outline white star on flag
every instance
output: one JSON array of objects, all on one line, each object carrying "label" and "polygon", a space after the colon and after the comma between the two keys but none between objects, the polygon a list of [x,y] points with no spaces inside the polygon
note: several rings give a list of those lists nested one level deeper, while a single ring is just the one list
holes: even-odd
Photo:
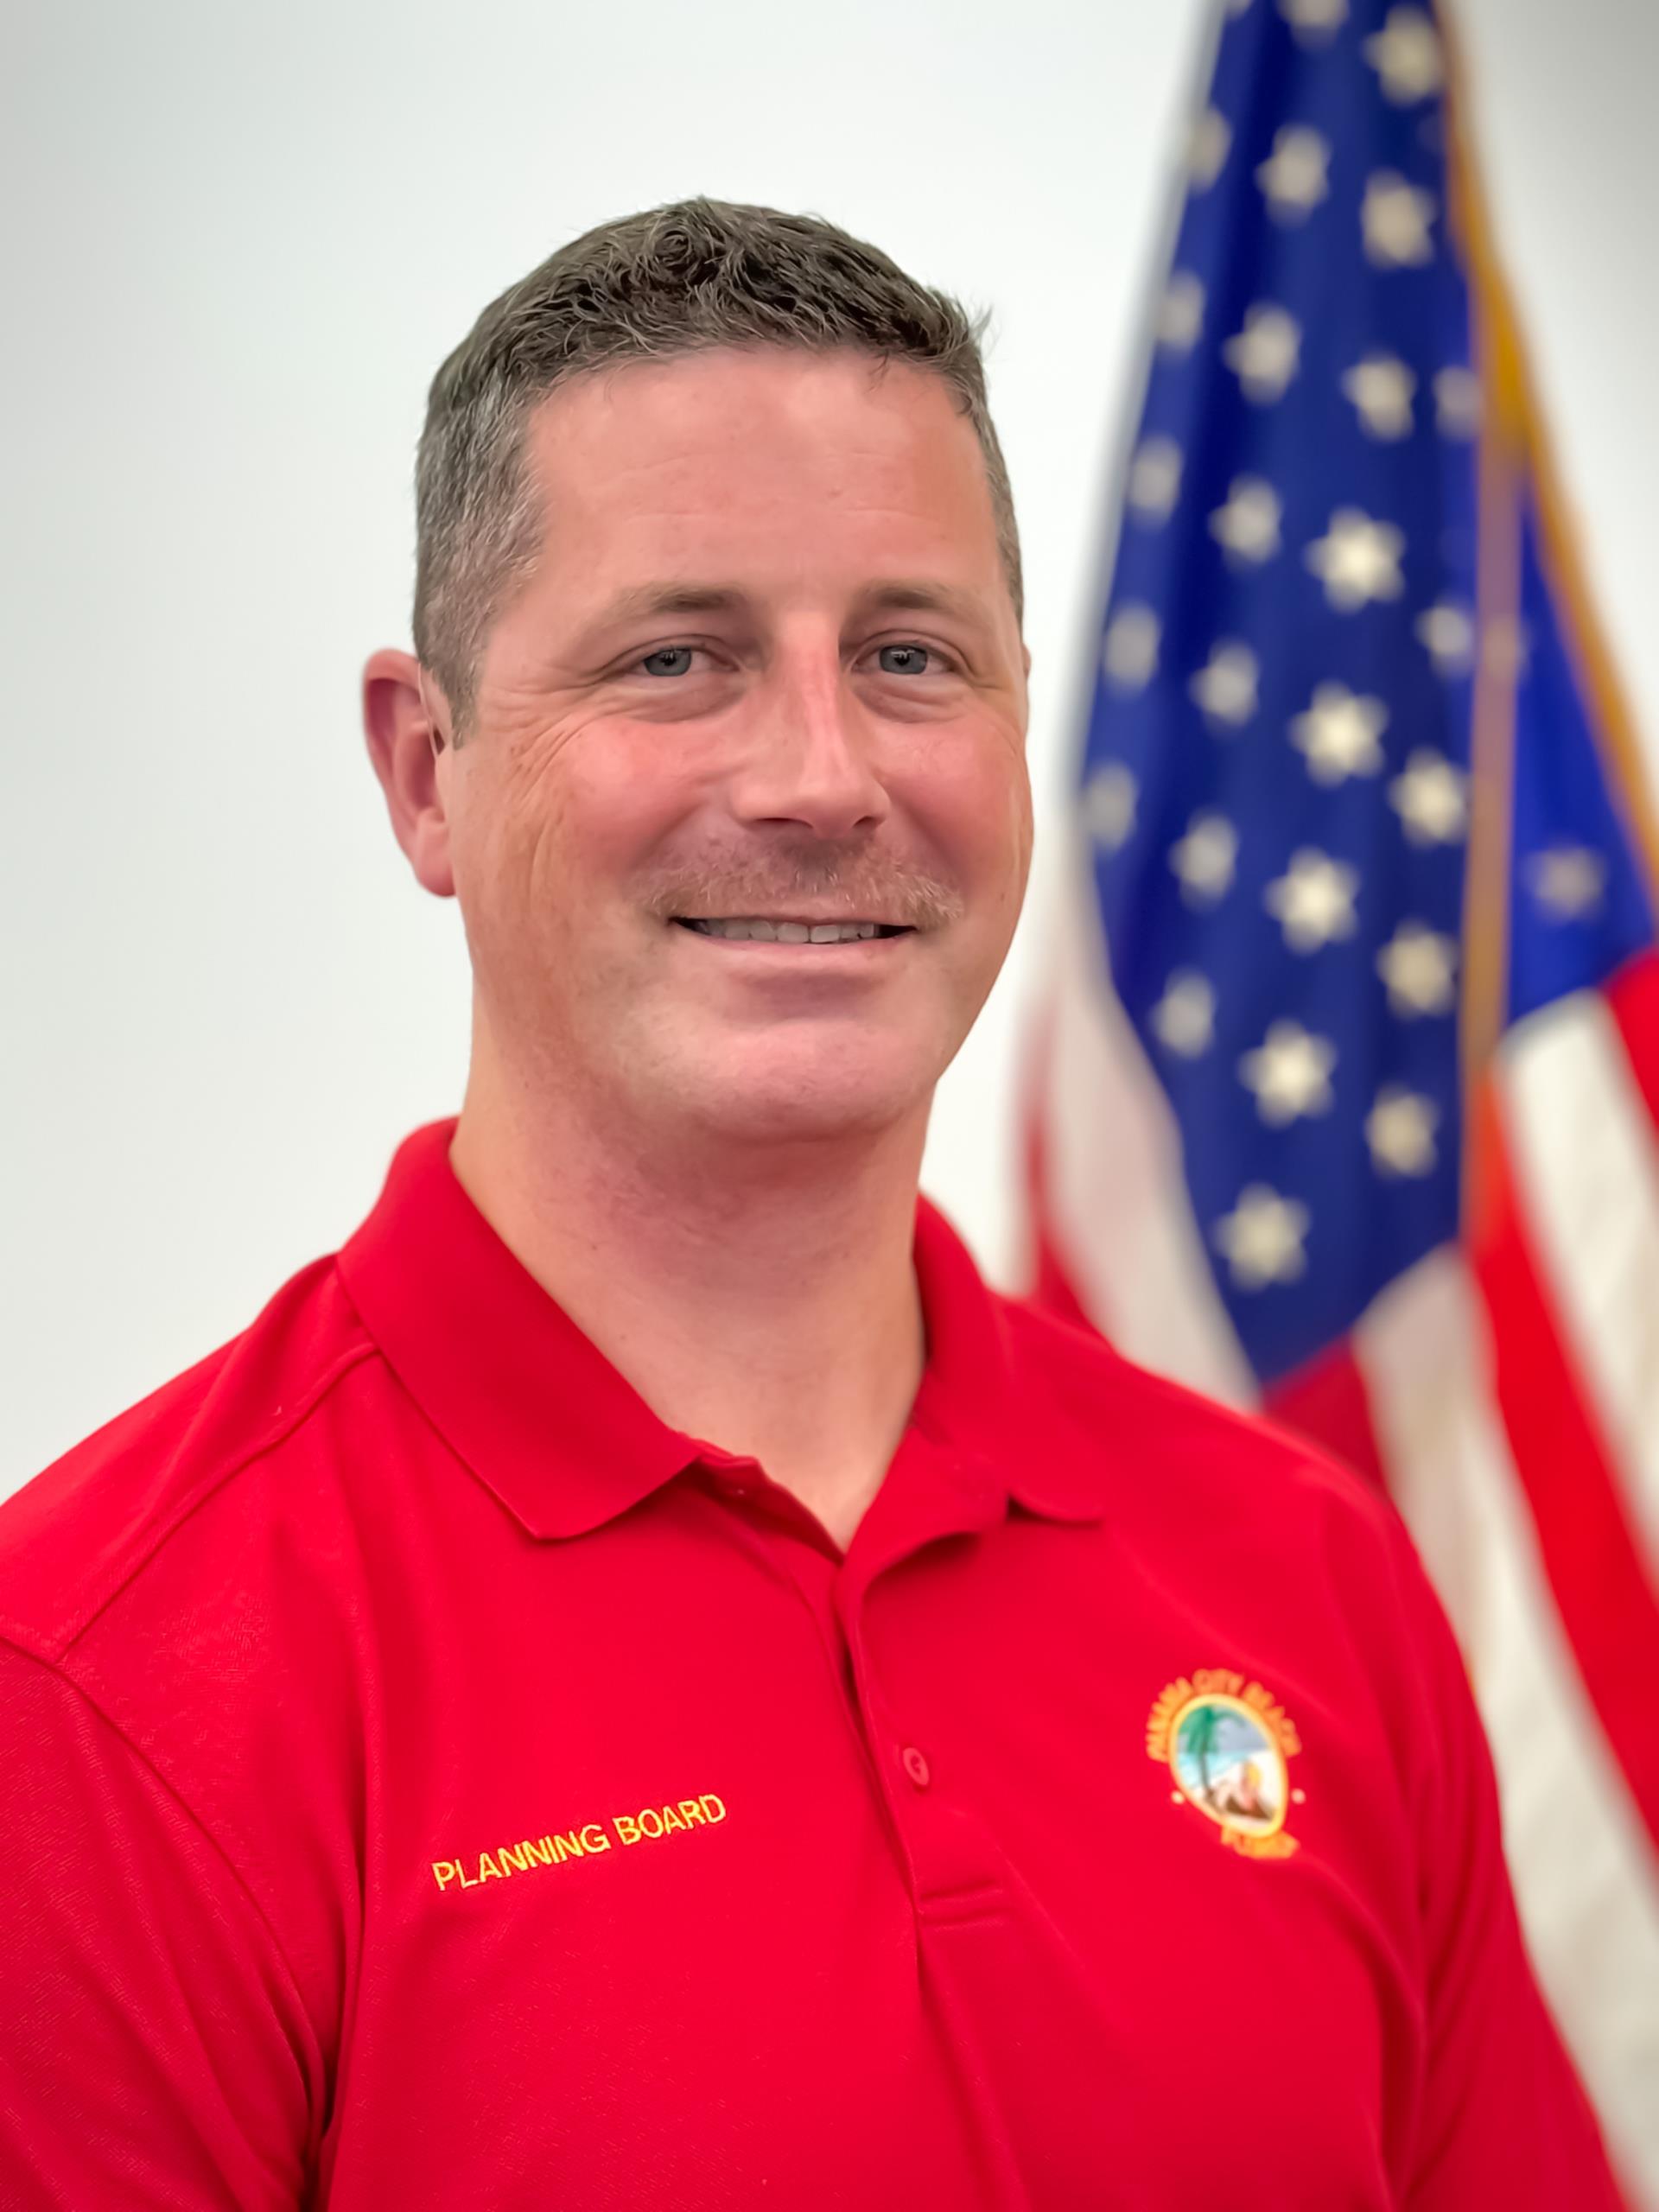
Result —
[{"label": "white star on flag", "polygon": [[1169,976],[1162,996],[1147,1017],[1154,1034],[1166,1048],[1183,1058],[1197,1058],[1206,1051],[1213,1039],[1216,994],[1209,981],[1196,970],[1181,970]]},{"label": "white star on flag", "polygon": [[1530,858],[1526,865],[1525,876],[1535,902],[1553,918],[1560,921],[1581,919],[1595,912],[1602,903],[1607,876],[1606,864],[1601,855],[1585,847],[1557,846]]},{"label": "white star on flag", "polygon": [[1216,183],[1230,149],[1232,137],[1231,127],[1225,116],[1211,106],[1196,118],[1189,136],[1187,169],[1195,191],[1205,192]]},{"label": "white star on flag", "polygon": [[1139,789],[1134,773],[1122,762],[1109,762],[1097,768],[1090,778],[1081,798],[1084,827],[1103,851],[1116,854],[1129,839],[1135,828]]},{"label": "white star on flag", "polygon": [[1306,565],[1323,581],[1328,602],[1341,612],[1355,612],[1371,600],[1391,600],[1400,596],[1404,586],[1398,563],[1404,550],[1403,534],[1392,524],[1373,519],[1357,508],[1344,507],[1332,512],[1327,536],[1309,544],[1305,554]]},{"label": "white star on flag", "polygon": [[1130,509],[1141,519],[1153,524],[1166,521],[1178,499],[1184,467],[1182,450],[1173,438],[1154,435],[1141,441],[1129,465],[1126,497]]},{"label": "white star on flag", "polygon": [[1280,550],[1282,506],[1279,495],[1264,478],[1240,475],[1232,479],[1226,504],[1211,512],[1209,530],[1234,563],[1260,563]]},{"label": "white star on flag", "polygon": [[1364,1132],[1376,1172],[1386,1176],[1420,1177],[1431,1173],[1438,1158],[1433,1136],[1440,1116],[1433,1100],[1398,1085],[1382,1086],[1364,1123]]},{"label": "white star on flag", "polygon": [[1258,1291],[1274,1283],[1294,1281],[1306,1271],[1304,1242],[1311,1223],[1307,1208],[1296,1200],[1283,1198],[1267,1185],[1256,1183],[1244,1187],[1234,1211],[1216,1224],[1213,1232],[1216,1245],[1228,1261],[1234,1285],[1242,1290]]},{"label": "white star on flag", "polygon": [[1410,105],[1440,90],[1445,79],[1440,43],[1430,17],[1420,8],[1400,4],[1390,8],[1382,31],[1363,41],[1363,53],[1377,74],[1385,97],[1395,105]]},{"label": "white star on flag", "polygon": [[1132,691],[1144,688],[1158,668],[1161,630],[1158,616],[1149,606],[1139,601],[1125,604],[1112,619],[1105,632],[1103,651],[1103,670],[1109,682],[1119,690]]},{"label": "white star on flag", "polygon": [[1385,268],[1421,265],[1433,259],[1433,247],[1428,232],[1438,206],[1433,194],[1412,185],[1395,171],[1376,171],[1367,179],[1361,214],[1365,253],[1374,265]]},{"label": "white star on flag", "polygon": [[1193,675],[1188,686],[1190,694],[1210,721],[1242,728],[1257,711],[1259,665],[1255,652],[1238,639],[1217,640],[1205,667]]},{"label": "white star on flag", "polygon": [[1280,221],[1300,221],[1328,195],[1329,143],[1318,130],[1305,126],[1286,125],[1276,131],[1271,156],[1259,164],[1254,173],[1273,216]]},{"label": "white star on flag", "polygon": [[1173,274],[1160,300],[1154,323],[1157,344],[1166,352],[1180,355],[1189,353],[1202,332],[1205,302],[1205,289],[1199,279],[1191,272],[1179,271]]},{"label": "white star on flag", "polygon": [[1183,897],[1190,906],[1216,905],[1232,886],[1238,848],[1237,832],[1227,817],[1215,812],[1202,812],[1191,817],[1185,835],[1171,848],[1168,864],[1181,883]]},{"label": "white star on flag", "polygon": [[1412,403],[1417,379],[1406,364],[1395,356],[1375,353],[1365,357],[1344,374],[1341,388],[1356,408],[1364,434],[1378,441],[1395,441],[1410,435],[1414,422]]},{"label": "white star on flag", "polygon": [[1273,1127],[1283,1127],[1302,1116],[1328,1112],[1335,1099],[1329,1077],[1338,1055],[1330,1039],[1313,1034],[1293,1020],[1271,1024],[1262,1046],[1241,1057],[1237,1066],[1242,1081],[1254,1094],[1261,1119]]},{"label": "white star on flag", "polygon": [[1371,695],[1357,695],[1339,682],[1319,684],[1307,709],[1293,719],[1289,726],[1292,742],[1306,755],[1310,777],[1323,787],[1334,787],[1351,776],[1375,775],[1383,767],[1383,758],[1379,741],[1389,716],[1383,701]]},{"label": "white star on flag", "polygon": [[1427,609],[1416,620],[1415,633],[1430,654],[1438,673],[1444,677],[1468,674],[1474,665],[1476,634],[1473,619],[1468,608],[1450,601],[1442,601]]},{"label": "white star on flag", "polygon": [[1255,404],[1269,404],[1281,398],[1298,370],[1301,334],[1300,324],[1281,308],[1259,302],[1246,309],[1243,329],[1223,346],[1223,358],[1237,376],[1246,397]]},{"label": "white star on flag", "polygon": [[1417,921],[1407,920],[1399,924],[1391,940],[1376,954],[1376,969],[1386,985],[1392,1011],[1402,1019],[1449,1012],[1454,1004],[1455,941]]},{"label": "white star on flag", "polygon": [[1357,927],[1355,903],[1360,880],[1357,869],[1313,848],[1300,848],[1293,855],[1286,874],[1269,882],[1262,897],[1265,907],[1281,924],[1287,948],[1299,954],[1311,954],[1332,941],[1353,936]]},{"label": "white star on flag", "polygon": [[1465,836],[1468,818],[1467,777],[1444,756],[1429,748],[1415,748],[1408,756],[1405,770],[1389,786],[1389,801],[1400,817],[1408,841],[1417,847],[1456,843]]},{"label": "white star on flag", "polygon": [[1279,13],[1288,22],[1301,44],[1319,44],[1326,42],[1347,19],[1348,0],[1279,0]]},{"label": "white star on flag", "polygon": [[1482,396],[1479,378],[1467,367],[1452,366],[1440,370],[1433,379],[1437,428],[1442,435],[1470,440],[1478,433],[1482,414]]}]

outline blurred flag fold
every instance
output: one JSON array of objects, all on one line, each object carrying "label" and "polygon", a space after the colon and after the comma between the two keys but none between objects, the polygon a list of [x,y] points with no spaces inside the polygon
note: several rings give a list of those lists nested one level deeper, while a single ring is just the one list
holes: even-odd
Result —
[{"label": "blurred flag fold", "polygon": [[1375,0],[1228,0],[1206,104],[1192,128],[1180,226],[1161,295],[1098,652],[1060,944],[1033,1071],[1028,1178],[1039,1295],[1088,1318],[1133,1358],[1303,1427],[1385,1485],[1406,1516],[1461,1636],[1500,1771],[1510,1859],[1535,1961],[1633,2194],[1659,2207],[1659,860],[1628,722],[1569,556],[1558,499],[1474,188],[1443,10]]}]

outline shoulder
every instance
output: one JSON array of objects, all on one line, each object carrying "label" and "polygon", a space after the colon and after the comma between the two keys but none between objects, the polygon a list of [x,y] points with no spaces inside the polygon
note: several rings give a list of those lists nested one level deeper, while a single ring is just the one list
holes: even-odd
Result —
[{"label": "shoulder", "polygon": [[1196,1603],[1223,1611],[1280,1612],[1309,1628],[1321,1623],[1334,1642],[1402,1649],[1440,1634],[1440,1608],[1399,1511],[1378,1486],[1308,1440],[1255,1412],[1239,1410],[1133,1364],[1092,1331],[1012,1300],[1001,1300],[1001,1318],[1018,1391],[1030,1408],[1033,1435],[1077,1470],[1072,1484],[1091,1497],[1114,1535],[1114,1549],[1173,1577]]},{"label": "shoulder", "polygon": [[315,2019],[333,2018],[358,1873],[355,1859],[359,1660],[353,1641],[364,1600],[354,1541],[365,1454],[352,1446],[385,1418],[385,1370],[329,1259],[316,1262],[282,1287],[246,1331],[86,1439],[0,1507],[0,1763],[10,1764],[23,1796],[74,1808],[124,1807],[158,1840],[144,1879],[167,1881],[185,1865],[223,1863],[270,1931]]},{"label": "shoulder", "polygon": [[332,1256],[315,1262],[283,1285],[246,1330],[99,1428],[0,1504],[0,1634],[44,1659],[58,1662],[101,1614],[152,1567],[213,1500],[255,1508],[250,1474],[301,1444],[320,1410],[376,1351],[348,1301]]},{"label": "shoulder", "polygon": [[1017,1386],[1037,1417],[1054,1425],[1071,1446],[1097,1454],[1108,1477],[1110,1466],[1134,1463],[1148,1483],[1179,1491],[1181,1506],[1205,1504],[1221,1509],[1242,1502],[1256,1510],[1263,1499],[1331,1508],[1379,1526],[1393,1522],[1392,1510],[1367,1481],[1303,1439],[1256,1412],[1240,1410],[1133,1363],[1092,1330],[1037,1309],[1022,1300],[1003,1298],[997,1302]]}]

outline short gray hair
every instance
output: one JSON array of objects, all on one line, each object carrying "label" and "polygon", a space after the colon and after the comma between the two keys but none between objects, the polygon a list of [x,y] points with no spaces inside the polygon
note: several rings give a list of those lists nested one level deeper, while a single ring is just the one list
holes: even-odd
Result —
[{"label": "short gray hair", "polygon": [[413,632],[417,654],[444,689],[459,732],[471,717],[479,658],[490,628],[514,586],[532,569],[545,526],[523,463],[529,416],[557,384],[601,366],[719,347],[773,346],[819,353],[846,348],[926,368],[941,376],[976,433],[984,457],[999,548],[1017,619],[1024,620],[1020,554],[1008,474],[988,410],[981,345],[988,315],[970,316],[953,296],[915,282],[883,253],[820,218],[696,197],[607,222],[564,245],[483,310],[467,337],[442,365],[432,384],[416,466],[417,558]]}]

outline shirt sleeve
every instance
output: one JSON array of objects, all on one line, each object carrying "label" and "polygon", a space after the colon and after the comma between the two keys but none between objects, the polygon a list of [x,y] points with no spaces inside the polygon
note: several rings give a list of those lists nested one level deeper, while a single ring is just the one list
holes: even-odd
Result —
[{"label": "shirt sleeve", "polygon": [[1437,1597],[1402,1530],[1407,1562],[1408,1620],[1418,1638],[1435,1751],[1420,1799],[1420,1879],[1427,1988],[1427,2051],[1423,2096],[1405,2203],[1411,2212],[1466,2212],[1473,2205],[1502,2204],[1510,2212],[1624,2212],[1594,2116],[1544,2003],[1525,1949],[1503,1853],[1493,1763],[1459,1649]]},{"label": "shirt sleeve", "polygon": [[315,2037],[277,1942],[231,1866],[169,1786],[73,1684],[53,1667],[0,1640],[0,1866],[5,1869],[4,1999],[0,2004],[0,2202],[15,2212],[81,2212],[98,2205],[143,2212],[289,2212],[305,2202],[308,2153],[321,2074]]}]

